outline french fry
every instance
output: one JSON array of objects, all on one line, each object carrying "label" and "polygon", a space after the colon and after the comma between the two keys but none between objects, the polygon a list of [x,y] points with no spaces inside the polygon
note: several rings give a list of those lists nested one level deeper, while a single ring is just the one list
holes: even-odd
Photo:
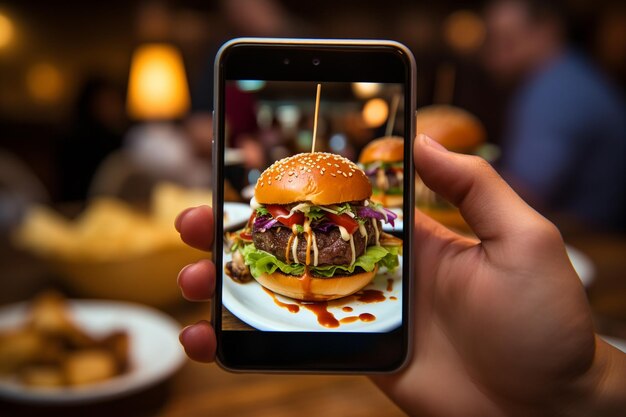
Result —
[{"label": "french fry", "polygon": [[99,343],[99,347],[108,351],[111,352],[116,362],[118,372],[123,372],[128,368],[129,362],[130,340],[129,335],[123,331],[116,331],[103,338]]},{"label": "french fry", "polygon": [[66,358],[63,365],[63,371],[64,377],[68,384],[74,386],[87,384],[105,380],[114,376],[117,374],[117,368],[114,356],[110,351],[92,349],[94,350],[84,350],[70,353]]},{"label": "french fry", "polygon": [[0,335],[0,374],[6,374],[15,372],[38,357],[41,352],[45,350],[45,342],[39,333],[29,329],[19,329],[6,332]]},{"label": "french fry", "polygon": [[40,295],[34,300],[28,324],[28,326],[41,334],[61,340],[66,344],[74,348],[85,348],[95,346],[95,340],[77,326],[69,316],[65,299],[58,293],[50,291]]},{"label": "french fry", "polygon": [[62,371],[59,366],[42,365],[37,366],[30,366],[21,371],[19,375],[19,378],[22,383],[29,386],[38,387],[59,387],[65,385],[65,379]]}]

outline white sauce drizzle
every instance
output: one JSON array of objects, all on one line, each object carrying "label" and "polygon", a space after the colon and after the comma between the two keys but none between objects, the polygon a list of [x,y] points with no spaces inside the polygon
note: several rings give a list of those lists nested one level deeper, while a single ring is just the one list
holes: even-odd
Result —
[{"label": "white sauce drizzle", "polygon": [[359,222],[359,231],[361,235],[361,236],[365,237],[365,241],[367,242],[368,238],[368,236],[366,228],[364,224]]},{"label": "white sauce drizzle", "polygon": [[351,256],[351,265],[355,263],[355,248],[353,235],[350,235]]},{"label": "white sauce drizzle", "polygon": [[351,236],[343,226],[338,226],[341,236],[342,240],[346,241],[350,240]]},{"label": "white sauce drizzle", "polygon": [[375,236],[376,238],[375,243],[376,241],[376,246],[380,246],[379,239],[380,232],[379,232],[376,219],[372,218],[371,217],[372,224],[375,231]]},{"label": "white sauce drizzle", "polygon": [[293,262],[295,263],[299,263],[299,261],[297,255],[298,236],[296,235],[294,235],[293,243],[292,248],[292,252]]},{"label": "white sauce drizzle", "polygon": [[313,232],[311,233],[312,237],[312,244],[314,256],[313,263],[314,267],[318,265],[318,250],[315,233]]},{"label": "white sauce drizzle", "polygon": [[308,265],[310,262],[310,251],[311,241],[313,237],[313,235],[308,218],[305,218],[304,225],[303,224],[304,233],[306,233],[306,244],[305,263]]}]

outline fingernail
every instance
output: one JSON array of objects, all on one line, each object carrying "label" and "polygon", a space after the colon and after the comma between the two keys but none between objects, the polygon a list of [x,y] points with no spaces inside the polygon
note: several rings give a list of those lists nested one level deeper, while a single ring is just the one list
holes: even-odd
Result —
[{"label": "fingernail", "polygon": [[447,152],[447,149],[438,142],[434,140],[428,136],[424,134],[419,134],[419,139],[424,145],[429,146],[440,151],[444,151]]},{"label": "fingernail", "polygon": [[193,208],[187,208],[179,214],[176,218],[174,224],[176,229],[180,234],[180,229],[184,218],[189,211],[193,210]]},{"label": "fingernail", "polygon": [[185,345],[185,341],[186,335],[188,331],[193,325],[188,325],[183,328],[179,334],[179,341],[183,346]]},{"label": "fingernail", "polygon": [[194,263],[190,264],[189,264],[183,267],[178,274],[177,279],[177,284],[180,288],[180,278],[186,270],[196,264]]}]

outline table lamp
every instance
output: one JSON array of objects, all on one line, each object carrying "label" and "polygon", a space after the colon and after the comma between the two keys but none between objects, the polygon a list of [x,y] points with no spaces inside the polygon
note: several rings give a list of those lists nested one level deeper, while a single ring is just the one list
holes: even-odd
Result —
[{"label": "table lamp", "polygon": [[137,48],[132,57],[128,90],[127,107],[130,116],[135,119],[144,120],[170,120],[179,118],[187,113],[190,106],[189,91],[181,54],[173,45],[160,43],[142,45]]},{"label": "table lamp", "polygon": [[175,46],[165,43],[150,43],[139,46],[132,55],[127,98],[127,110],[131,119],[143,122],[133,127],[128,133],[126,145],[134,162],[159,177],[174,175],[189,155],[189,146],[183,132],[173,121],[184,117],[190,108],[190,98],[186,75],[181,54]]}]

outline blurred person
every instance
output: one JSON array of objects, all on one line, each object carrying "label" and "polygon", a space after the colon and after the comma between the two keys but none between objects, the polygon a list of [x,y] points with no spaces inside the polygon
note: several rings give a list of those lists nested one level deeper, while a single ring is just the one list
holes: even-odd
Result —
[{"label": "blurred person", "polygon": [[503,156],[500,167],[504,176],[525,199],[543,212],[572,217],[578,222],[597,228],[625,231],[625,195],[626,183],[624,171],[626,148],[626,107],[623,97],[587,59],[583,54],[567,44],[568,24],[562,4],[557,0],[496,0],[489,4],[485,12],[488,37],[485,56],[488,69],[499,79],[517,86],[509,112],[508,128],[503,143]]},{"label": "blurred person", "polygon": [[[431,189],[458,206],[477,237],[459,236],[418,211],[414,225],[416,266],[415,284],[414,351],[407,366],[394,374],[372,376],[372,380],[409,415],[440,416],[619,416],[626,407],[626,355],[608,344],[594,333],[591,312],[579,279],[568,258],[563,241],[556,227],[526,204],[498,175],[489,164],[477,157],[452,153],[422,134],[415,142],[414,155],[417,173]],[[186,209],[176,218],[175,226],[187,244],[205,250],[212,249],[213,213],[209,206]],[[177,279],[184,297],[193,301],[205,301],[213,296],[216,277],[215,265],[208,259],[183,268]],[[208,363],[214,360],[216,344],[214,331],[208,322],[202,321],[182,329],[180,340],[190,358]]]},{"label": "blurred person", "polygon": [[61,145],[60,166],[62,182],[62,199],[67,200],[81,200],[86,198],[89,187],[96,170],[103,160],[113,152],[121,147],[123,135],[128,123],[126,118],[124,93],[122,88],[107,79],[99,77],[91,77],[83,84],[75,104],[75,109],[70,134]]}]

